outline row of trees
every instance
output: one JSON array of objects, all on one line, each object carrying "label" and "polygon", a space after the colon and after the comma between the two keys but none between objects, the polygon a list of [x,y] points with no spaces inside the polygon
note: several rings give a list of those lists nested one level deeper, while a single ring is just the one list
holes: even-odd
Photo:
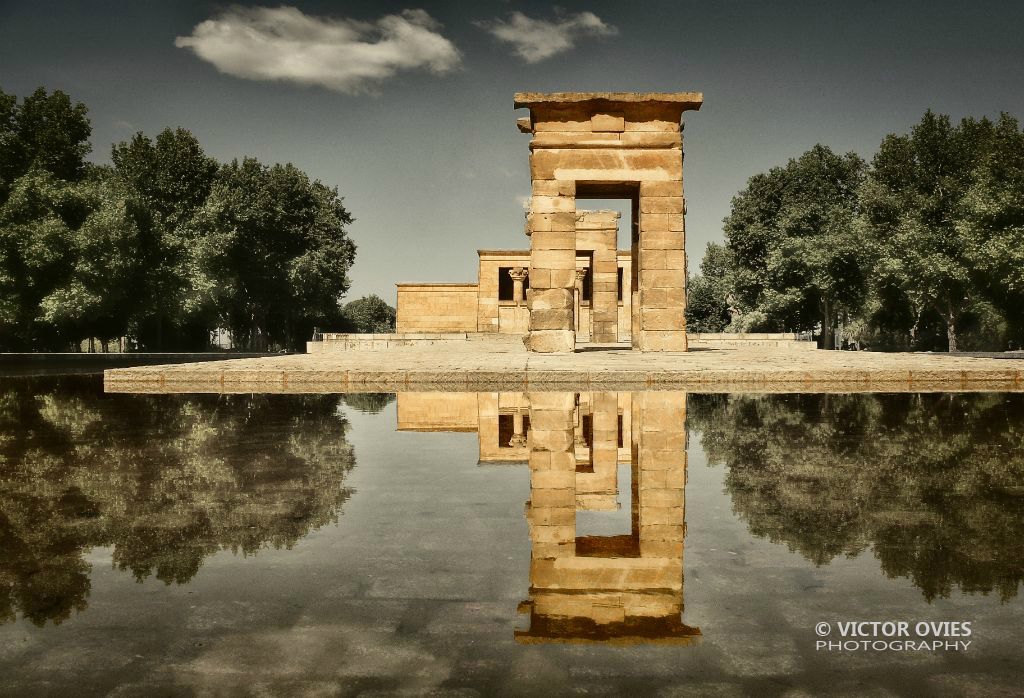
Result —
[{"label": "row of trees", "polygon": [[346,229],[353,219],[336,191],[289,164],[268,166],[252,158],[222,164],[209,157],[189,130],[168,129],[151,138],[141,133],[112,147],[110,166],[87,164],[91,129],[86,108],[59,91],[48,93],[42,88],[21,101],[0,91],[0,350],[59,350],[78,345],[85,338],[130,338],[139,349],[206,349],[214,329],[229,329],[234,345],[258,350],[300,347],[316,326],[360,330],[345,314],[339,302],[350,286],[349,273],[357,250]]},{"label": "row of trees", "polygon": [[731,212],[724,222],[725,245],[709,244],[698,275],[690,280],[688,322],[693,331],[818,331],[825,349],[835,347],[835,330],[841,325],[845,338],[890,349],[1001,349],[1024,340],[1024,137],[1017,119],[1005,113],[997,120],[967,118],[954,125],[948,116],[928,111],[909,134],[886,136],[870,164],[852,152],[841,156],[820,144],[785,165],[751,177],[733,200]]}]

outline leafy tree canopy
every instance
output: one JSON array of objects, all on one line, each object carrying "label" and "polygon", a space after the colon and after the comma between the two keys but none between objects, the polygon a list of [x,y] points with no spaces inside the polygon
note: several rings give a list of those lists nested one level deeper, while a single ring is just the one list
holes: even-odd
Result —
[{"label": "leafy tree canopy", "polygon": [[141,133],[112,147],[110,166],[87,165],[90,129],[85,107],[62,93],[38,90],[21,102],[0,90],[0,350],[63,350],[88,338],[129,337],[140,349],[206,349],[214,329],[228,329],[236,346],[258,349],[301,346],[315,327],[342,323],[340,303],[347,290],[356,248],[346,229],[353,220],[337,191],[311,178],[291,164],[268,166],[252,158],[221,165],[205,153],[195,136],[185,129],[166,129],[153,138]]},{"label": "leafy tree canopy", "polygon": [[342,309],[342,314],[346,330],[358,333],[388,333],[395,331],[396,311],[382,299],[374,294],[348,302]]},{"label": "leafy tree canopy", "polygon": [[924,312],[929,309],[938,313],[946,324],[949,351],[957,350],[957,324],[964,312],[980,294],[971,263],[971,242],[963,233],[964,200],[974,181],[976,168],[985,161],[995,141],[995,126],[988,120],[966,118],[954,127],[948,116],[937,114],[929,110],[907,135],[887,135],[874,158],[868,179],[861,191],[862,227],[873,242],[878,258],[875,269],[876,286],[893,289],[897,301],[909,307],[913,323],[908,330],[914,338]]},{"label": "leafy tree canopy", "polygon": [[817,145],[798,158],[750,179],[746,188],[734,198],[730,215],[725,220],[726,245],[734,265],[732,284],[743,310],[764,312],[772,327],[749,329],[810,330],[820,322],[827,348],[831,347],[832,330],[839,315],[858,312],[866,296],[869,259],[853,225],[858,208],[858,191],[865,174],[865,162],[854,153],[838,156],[825,146]]}]

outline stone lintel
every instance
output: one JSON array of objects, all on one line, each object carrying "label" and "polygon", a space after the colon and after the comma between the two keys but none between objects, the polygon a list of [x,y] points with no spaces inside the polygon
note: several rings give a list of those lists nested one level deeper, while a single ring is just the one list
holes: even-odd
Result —
[{"label": "stone lintel", "polygon": [[596,230],[617,229],[618,225],[618,220],[621,216],[620,212],[612,210],[577,210],[577,230],[583,229]]},{"label": "stone lintel", "polygon": [[684,111],[700,109],[703,99],[702,93],[693,92],[661,93],[597,92],[536,93],[515,93],[514,108],[529,108],[529,119],[520,118],[517,122],[520,131],[532,134],[531,150],[552,148],[629,150],[649,148],[681,150],[681,122]]},{"label": "stone lintel", "polygon": [[[522,249],[520,250],[478,250],[478,255],[483,258],[494,258],[516,260],[529,259],[530,255],[530,249]],[[617,255],[619,259],[631,259],[632,253],[629,249],[617,250]],[[397,283],[396,286],[414,286],[447,285],[444,284]],[[471,286],[477,284],[468,282],[464,284],[462,283],[446,284],[452,286]],[[748,334],[742,337],[748,337],[753,336]],[[734,337],[731,333],[729,336]]]},{"label": "stone lintel", "polygon": [[555,107],[568,104],[598,104],[603,107],[612,107],[624,104],[670,105],[680,107],[681,111],[698,110],[703,102],[703,94],[698,92],[678,92],[668,93],[646,92],[559,92],[553,93],[521,92],[514,95],[515,108],[532,108],[540,106]]},{"label": "stone lintel", "polygon": [[528,260],[530,255],[530,249],[510,250],[496,250],[478,249],[477,252],[480,258],[515,259],[520,259],[524,258]]},{"label": "stone lintel", "polygon": [[399,288],[414,288],[426,290],[439,289],[437,290],[452,288],[471,288],[479,285],[475,282],[429,282],[421,283],[411,282],[395,283],[395,286]]}]

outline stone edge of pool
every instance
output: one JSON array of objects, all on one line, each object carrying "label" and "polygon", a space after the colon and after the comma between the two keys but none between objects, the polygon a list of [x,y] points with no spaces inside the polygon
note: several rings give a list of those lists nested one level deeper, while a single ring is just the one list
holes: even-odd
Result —
[{"label": "stone edge of pool", "polygon": [[839,392],[1024,391],[1024,360],[937,354],[890,354],[862,352],[757,352],[743,350],[696,352],[680,354],[585,353],[528,357],[522,354],[493,352],[429,354],[396,351],[307,355],[109,369],[103,373],[106,393],[181,393],[198,392],[239,393],[393,392],[402,391],[555,391],[579,388],[591,390],[682,390],[698,392]]}]

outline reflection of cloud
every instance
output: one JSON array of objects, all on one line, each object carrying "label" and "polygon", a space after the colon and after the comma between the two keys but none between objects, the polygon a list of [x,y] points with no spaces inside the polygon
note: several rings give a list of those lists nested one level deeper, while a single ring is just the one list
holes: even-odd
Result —
[{"label": "reflection of cloud", "polygon": [[592,12],[582,12],[572,15],[560,17],[556,20],[533,19],[517,11],[511,13],[507,20],[497,19],[476,23],[500,40],[513,46],[514,52],[527,63],[535,63],[571,49],[579,38],[609,36],[618,34],[618,29],[606,23]]},{"label": "reflection of cloud", "polygon": [[224,73],[245,79],[285,81],[306,85],[316,85],[351,94],[364,92],[402,70],[425,69],[436,74],[447,73],[459,65],[460,55],[455,45],[439,33],[441,25],[422,9],[405,10],[399,15],[387,15],[373,22],[310,16],[294,7],[239,7],[235,6],[195,26],[191,35],[176,38],[175,46],[189,49]]},{"label": "reflection of cloud", "polygon": [[[451,660],[434,654],[428,643],[390,631],[379,631],[360,623],[333,624],[319,619],[298,618],[292,628],[207,637],[202,650],[189,664],[175,666],[177,681],[200,694],[226,694],[243,684],[260,686],[271,695],[310,693],[330,695],[343,694],[355,681],[396,683],[396,692],[420,695],[438,691],[453,674]],[[390,610],[377,601],[371,608],[386,615]],[[307,690],[295,691],[297,685]]]}]

